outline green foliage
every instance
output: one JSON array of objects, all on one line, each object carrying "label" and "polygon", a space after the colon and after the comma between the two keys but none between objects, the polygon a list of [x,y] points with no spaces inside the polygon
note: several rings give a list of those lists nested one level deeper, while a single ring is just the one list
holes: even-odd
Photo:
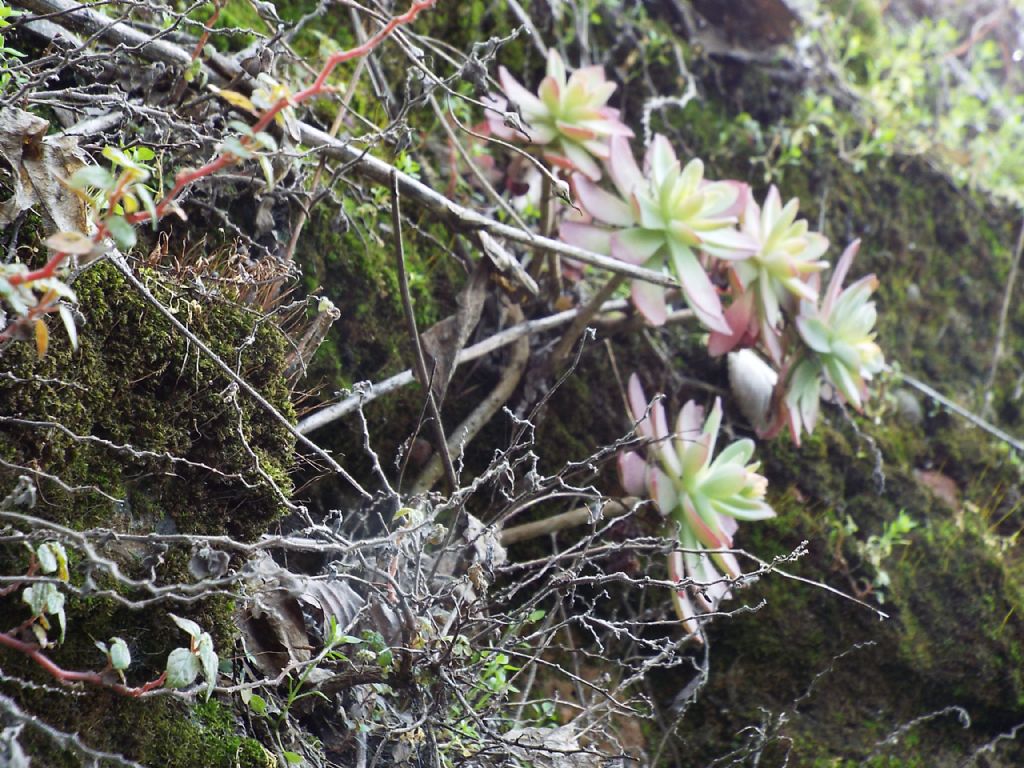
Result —
[{"label": "green foliage", "polygon": [[22,13],[10,7],[4,0],[0,0],[0,95],[5,92],[24,83],[26,75],[22,74],[17,74],[11,71],[11,64],[17,62],[17,60],[25,58],[25,53],[6,44],[3,30],[11,26],[11,19],[15,18]]},{"label": "green foliage", "polygon": [[855,119],[826,95],[809,93],[796,122],[824,126],[834,133],[843,155],[860,172],[870,158],[925,154],[937,160],[956,182],[981,188],[1018,205],[1024,202],[1024,160],[1017,149],[1024,144],[1024,95],[1015,92],[997,43],[986,39],[968,45],[964,64],[953,51],[963,42],[957,30],[945,19],[920,18],[905,27],[888,17],[867,19],[871,14],[828,11],[829,20],[815,27],[819,42],[839,62],[845,83],[857,100],[856,110],[865,114]]},{"label": "green foliage", "polygon": [[169,618],[191,638],[189,648],[178,648],[170,652],[167,660],[166,675],[166,686],[170,688],[184,688],[190,686],[200,674],[206,682],[206,699],[209,700],[216,682],[219,660],[214,650],[212,637],[193,621],[168,613]]},{"label": "green foliage", "polygon": [[[865,539],[853,538],[854,548],[860,559],[871,569],[870,582],[872,593],[880,604],[884,604],[886,591],[891,585],[891,579],[886,562],[900,548],[907,547],[912,541],[906,536],[919,525],[902,508],[894,518],[885,522],[881,534],[871,534]],[[855,537],[860,528],[851,516],[847,515],[842,525],[838,526],[838,521],[834,521],[834,535],[830,536],[830,543],[837,550],[843,547],[848,537]]]}]

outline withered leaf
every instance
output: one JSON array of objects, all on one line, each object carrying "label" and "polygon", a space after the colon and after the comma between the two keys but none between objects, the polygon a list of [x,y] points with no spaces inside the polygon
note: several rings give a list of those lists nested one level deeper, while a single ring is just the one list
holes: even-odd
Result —
[{"label": "withered leaf", "polygon": [[35,207],[42,216],[49,232],[90,232],[87,208],[82,200],[62,184],[62,180],[70,178],[83,164],[75,137],[46,136],[49,125],[47,121],[28,112],[14,108],[0,109],[0,157],[10,169],[14,192],[10,198],[0,203],[0,227],[9,226],[22,211]]},{"label": "withered leaf", "polygon": [[485,231],[481,230],[476,233],[482,249],[492,263],[503,275],[521,284],[531,295],[536,296],[539,291],[537,284],[515,257],[496,239]]},{"label": "withered leaf", "polygon": [[427,374],[431,376],[430,385],[435,401],[440,405],[455,370],[458,356],[479,320],[486,299],[489,269],[486,263],[481,261],[477,265],[467,284],[456,298],[457,308],[456,314],[445,318],[420,335],[427,366]]}]

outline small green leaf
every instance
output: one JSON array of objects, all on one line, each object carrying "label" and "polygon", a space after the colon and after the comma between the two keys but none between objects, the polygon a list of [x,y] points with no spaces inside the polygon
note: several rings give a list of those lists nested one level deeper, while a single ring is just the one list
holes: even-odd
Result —
[{"label": "small green leaf", "polygon": [[273,189],[275,185],[275,180],[273,167],[268,157],[264,155],[259,155],[257,158],[267,184],[268,191]]},{"label": "small green leaf", "polygon": [[248,704],[249,708],[258,716],[264,716],[267,711],[267,701],[257,694],[251,694]]},{"label": "small green leaf", "polygon": [[112,637],[109,655],[112,668],[119,671],[127,669],[131,663],[131,659],[130,652],[127,645],[123,639],[119,637]]},{"label": "small green leaf", "polygon": [[168,655],[165,686],[169,688],[182,688],[191,685],[199,674],[201,666],[198,657],[187,648],[177,648]]},{"label": "small green leaf", "polygon": [[240,159],[248,159],[252,157],[254,153],[249,149],[243,145],[239,137],[232,136],[225,139],[220,148],[222,153],[229,153]]},{"label": "small green leaf", "polygon": [[105,191],[113,189],[115,181],[114,178],[107,168],[96,165],[91,166],[86,166],[75,171],[70,178],[69,184],[72,188],[81,190],[90,187]]},{"label": "small green leaf", "polygon": [[289,751],[283,751],[282,755],[287,763],[291,765],[295,765],[303,762],[302,756],[297,753]]},{"label": "small green leaf", "polygon": [[133,185],[133,190],[141,201],[143,206],[149,215],[152,228],[156,230],[158,223],[158,216],[155,203],[149,189],[141,184]]},{"label": "small green leaf", "polygon": [[50,588],[47,591],[45,603],[45,612],[52,615],[58,614],[63,611],[65,600],[65,595],[52,584],[44,585]]},{"label": "small green leaf", "polygon": [[45,596],[42,595],[41,584],[35,584],[27,587],[23,590],[22,597],[22,601],[28,605],[33,615],[40,615],[45,604]]},{"label": "small green leaf", "polygon": [[269,133],[265,131],[253,134],[254,140],[262,147],[272,152],[276,152],[278,149],[278,145],[276,139]]},{"label": "small green leaf", "polygon": [[191,636],[194,640],[198,640],[203,633],[201,627],[196,623],[188,619],[182,618],[170,613],[167,614],[177,626]]},{"label": "small green leaf", "polygon": [[51,543],[47,542],[40,545],[36,550],[36,556],[39,563],[40,570],[46,574],[52,573],[57,570],[58,566],[56,555],[51,547]]},{"label": "small green leaf", "polygon": [[107,146],[102,151],[102,155],[117,165],[119,165],[132,172],[139,178],[148,178],[148,170],[143,165],[123,151],[115,147]]},{"label": "small green leaf", "polygon": [[57,610],[53,612],[56,615],[60,629],[60,637],[59,642],[63,644],[66,634],[66,615],[63,607],[64,599],[63,594],[59,594],[61,598],[60,602],[60,606]]},{"label": "small green leaf", "polygon": [[216,682],[218,669],[218,657],[213,648],[212,638],[209,634],[204,632],[199,638],[198,647],[198,652],[202,667],[203,676],[207,684],[206,698],[209,699],[212,694]]},{"label": "small green leaf", "polygon": [[111,216],[106,219],[104,223],[119,248],[123,251],[129,250],[136,244],[137,238],[134,227],[130,224],[121,216]]},{"label": "small green leaf", "polygon": [[249,124],[239,120],[230,120],[228,123],[228,127],[242,135],[247,136],[252,136],[253,134],[252,128]]},{"label": "small green leaf", "polygon": [[23,602],[27,603],[34,616],[42,616],[47,613],[53,614],[63,610],[64,596],[53,583],[37,583],[25,588],[22,595]]}]

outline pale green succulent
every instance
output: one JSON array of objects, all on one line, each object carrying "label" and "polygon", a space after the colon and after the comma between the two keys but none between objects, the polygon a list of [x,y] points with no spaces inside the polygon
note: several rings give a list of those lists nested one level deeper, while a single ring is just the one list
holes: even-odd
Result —
[{"label": "pale green succulent", "polygon": [[810,232],[806,220],[796,218],[799,202],[795,197],[783,207],[778,189],[772,185],[761,208],[748,190],[740,218],[740,229],[757,247],[749,258],[730,263],[730,278],[735,298],[724,314],[732,330],[730,334],[711,333],[709,352],[714,355],[724,354],[741,344],[749,345],[760,338],[776,364],[782,360],[781,331],[784,311],[793,313],[799,300],[816,301],[818,297],[815,284],[807,278],[829,267],[828,262],[820,258],[828,248],[828,239],[819,234]]},{"label": "pale green succulent", "polygon": [[860,411],[867,394],[867,381],[882,369],[884,362],[883,354],[875,341],[876,308],[870,297],[879,284],[875,275],[867,275],[844,289],[840,288],[861,243],[857,239],[846,249],[838,262],[820,306],[805,302],[796,321],[800,336],[810,352],[796,363],[789,378],[785,400],[792,433],[797,440],[801,429],[812,430],[817,418],[822,376],[833,386],[846,402]]},{"label": "pale green succulent", "polygon": [[[720,568],[732,579],[739,578],[741,570],[735,556],[729,552],[738,520],[755,521],[773,517],[775,513],[765,500],[767,480],[757,472],[760,464],[751,461],[755,443],[747,439],[736,441],[713,457],[722,417],[721,401],[717,399],[709,417],[704,418],[703,409],[691,400],[680,411],[674,433],[669,433],[664,408],[659,400],[649,404],[635,373],[629,381],[629,401],[639,434],[651,441],[647,462],[636,452],[620,453],[619,465],[623,486],[628,493],[650,495],[664,515],[678,524],[681,551],[673,552],[669,562],[670,574],[677,582],[685,576],[693,581],[690,592],[703,611],[711,611],[729,594],[728,581],[716,568]],[[698,612],[685,589],[675,590],[673,601],[681,620],[690,631],[695,631]]]},{"label": "pale green succulent", "polygon": [[[735,182],[706,182],[703,163],[697,158],[682,166],[666,137],[656,134],[646,154],[642,173],[625,137],[612,137],[608,171],[618,195],[606,191],[584,177],[574,176],[574,184],[581,206],[599,225],[565,221],[559,231],[562,239],[572,244],[606,253],[627,262],[659,271],[668,263],[678,280],[689,305],[706,328],[723,333],[729,333],[718,291],[703,268],[698,251],[723,260],[745,259],[753,253],[757,244],[736,229],[736,203],[746,186]],[[654,325],[665,323],[667,312],[664,287],[637,280],[632,282],[632,298],[638,310]]]},{"label": "pale green succulent", "polygon": [[524,132],[530,143],[542,146],[542,156],[553,165],[569,171],[576,170],[595,180],[601,178],[601,168],[595,157],[606,161],[609,156],[609,138],[613,136],[631,137],[633,133],[619,118],[619,111],[606,105],[616,87],[615,83],[606,79],[603,67],[597,66],[582,67],[569,74],[561,57],[554,49],[549,49],[546,74],[535,95],[525,88],[503,66],[499,71],[499,78],[505,95],[519,110],[525,124],[512,129],[505,122],[508,103],[500,97],[489,99],[488,125],[492,134],[510,141],[522,140]]}]

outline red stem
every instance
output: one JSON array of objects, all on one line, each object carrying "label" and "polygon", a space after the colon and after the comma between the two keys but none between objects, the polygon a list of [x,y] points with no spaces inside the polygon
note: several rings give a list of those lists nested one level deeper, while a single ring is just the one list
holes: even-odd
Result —
[{"label": "red stem", "polygon": [[204,30],[192,52],[191,57],[193,63],[197,59],[207,43],[213,27],[219,18],[224,4],[223,0],[216,0],[214,11],[210,18],[204,25]]},{"label": "red stem", "polygon": [[5,633],[0,635],[0,644],[26,655],[62,684],[84,683],[109,689],[124,696],[137,697],[163,685],[166,679],[166,673],[161,674],[158,678],[138,687],[131,687],[118,683],[112,683],[104,679],[100,673],[65,670],[47,657],[38,645],[21,641]]}]

